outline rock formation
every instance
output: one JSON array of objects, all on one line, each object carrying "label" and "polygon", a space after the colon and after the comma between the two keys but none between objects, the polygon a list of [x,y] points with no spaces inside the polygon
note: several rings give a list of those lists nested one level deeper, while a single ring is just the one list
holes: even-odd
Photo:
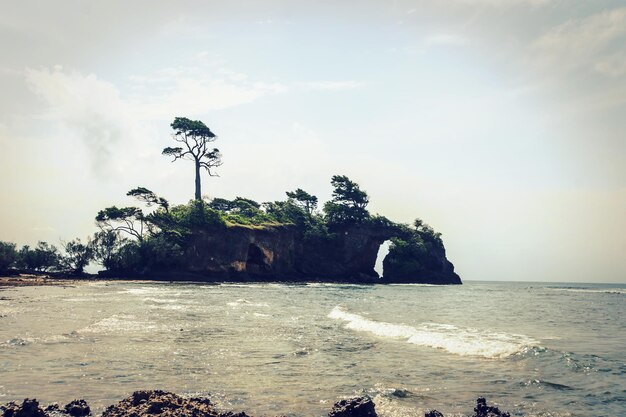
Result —
[{"label": "rock formation", "polygon": [[461,284],[460,279],[447,259],[443,248],[430,251],[428,255],[429,262],[418,267],[400,264],[403,268],[385,267],[384,277],[380,278],[374,268],[379,248],[384,242],[398,235],[397,227],[357,224],[335,230],[332,238],[303,239],[295,228],[288,225],[260,227],[232,226],[227,228],[198,231],[192,237],[185,253],[185,272],[195,273],[208,280],[291,281],[309,280],[360,283],[412,283]]},{"label": "rock formation", "polygon": [[[250,417],[244,412],[221,411],[214,406],[209,399],[183,397],[173,393],[157,390],[137,391],[130,396],[116,404],[107,407],[100,417],[153,417],[157,416],[166,417]],[[42,409],[36,399],[26,399],[20,404],[13,402],[0,406],[0,416],[5,417],[83,417],[92,415],[90,408],[84,400],[75,400],[68,404],[62,410],[57,403]],[[377,417],[373,401],[367,397],[357,397],[336,402],[327,417]],[[497,407],[487,406],[486,400],[481,397],[477,399],[474,417],[510,417],[509,413],[500,411]],[[442,413],[434,410],[425,413],[425,417],[444,417]]]},{"label": "rock formation", "polygon": [[371,399],[367,397],[358,397],[340,401],[334,404],[333,408],[327,417],[377,417],[377,414],[375,410],[375,406]]}]

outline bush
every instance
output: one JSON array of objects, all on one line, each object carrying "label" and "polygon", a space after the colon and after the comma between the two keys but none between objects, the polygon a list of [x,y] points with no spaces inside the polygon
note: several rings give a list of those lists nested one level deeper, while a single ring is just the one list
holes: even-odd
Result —
[{"label": "bush", "polygon": [[18,258],[17,262],[19,267],[40,272],[47,272],[58,268],[60,256],[56,247],[45,242],[40,241],[34,249],[30,249],[28,245],[23,246],[18,253]]},{"label": "bush", "polygon": [[117,271],[126,273],[139,272],[141,271],[143,265],[139,242],[135,241],[124,243],[111,259],[108,270],[113,271]]},{"label": "bush", "polygon": [[102,230],[102,231],[95,233],[91,243],[93,254],[93,259],[98,263],[108,270],[114,269],[115,265],[115,257],[125,241],[120,236],[119,232],[108,230]]},{"label": "bush", "polygon": [[71,241],[64,244],[65,255],[60,258],[60,266],[66,271],[78,274],[82,274],[85,268],[94,257],[94,251],[92,242],[88,242],[84,244],[78,239]]},{"label": "bush", "polygon": [[147,217],[148,221],[156,226],[164,232],[184,235],[198,229],[202,229],[220,227],[224,227],[225,223],[219,211],[211,208],[203,201],[193,200],[185,205],[179,205],[172,208],[167,213],[163,210],[158,210]]},{"label": "bush", "polygon": [[14,243],[4,242],[0,241],[0,271],[4,272],[9,270],[15,263],[18,254],[16,249],[16,245]]},{"label": "bush", "polygon": [[142,269],[148,271],[169,270],[181,266],[184,254],[182,247],[178,244],[174,242],[165,235],[161,234],[150,238],[141,243],[140,248],[142,263]]}]

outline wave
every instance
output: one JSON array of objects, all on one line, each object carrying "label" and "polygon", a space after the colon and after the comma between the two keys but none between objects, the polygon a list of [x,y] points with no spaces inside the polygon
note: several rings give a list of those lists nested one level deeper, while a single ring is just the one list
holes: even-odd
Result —
[{"label": "wave", "polygon": [[269,307],[269,304],[265,303],[255,303],[243,298],[237,300],[233,302],[228,302],[227,305],[233,307],[237,307],[245,305],[247,306],[256,307]]},{"label": "wave", "polygon": [[626,294],[626,289],[616,288],[594,288],[596,289],[588,288],[562,288],[552,287],[549,289],[556,291],[570,292],[579,293],[594,293],[617,294]]},{"label": "wave", "polygon": [[135,316],[129,315],[113,315],[113,316],[100,320],[80,330],[81,333],[115,333],[120,331],[129,332],[147,332],[155,330],[159,327],[154,323],[135,320]]},{"label": "wave", "polygon": [[15,337],[4,342],[0,342],[0,347],[10,347],[23,346],[28,345],[35,342],[35,338],[25,338]]},{"label": "wave", "polygon": [[535,340],[525,335],[493,332],[472,328],[464,328],[449,324],[423,323],[416,327],[405,325],[374,321],[360,315],[347,312],[339,307],[335,307],[327,317],[347,322],[345,327],[352,330],[368,332],[383,337],[398,339],[404,339],[408,343],[415,345],[445,350],[450,353],[465,356],[478,356],[486,358],[501,358],[524,353],[539,343]]},{"label": "wave", "polygon": [[50,336],[38,337],[15,337],[0,343],[0,347],[17,347],[24,346],[37,343],[49,344],[60,343],[67,341],[70,337],[67,335],[48,335]]}]

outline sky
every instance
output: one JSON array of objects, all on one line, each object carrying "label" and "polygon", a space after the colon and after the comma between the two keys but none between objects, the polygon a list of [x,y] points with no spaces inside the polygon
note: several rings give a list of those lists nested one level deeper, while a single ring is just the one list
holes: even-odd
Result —
[{"label": "sky", "polygon": [[203,177],[203,194],[208,198],[245,196],[261,202],[285,199],[285,192],[300,187],[326,201],[331,197],[331,175],[347,175],[370,194],[370,211],[407,224],[419,217],[442,233],[448,256],[463,280],[626,282],[626,4],[622,1],[524,0],[321,1],[0,1],[0,240],[32,245],[41,240],[55,244],[78,237],[85,239],[97,230],[93,217],[105,206],[135,204],[125,193],[142,185],[180,205],[194,197],[194,165],[161,156],[162,148],[173,145],[170,124],[176,116],[202,120],[219,136],[215,144],[224,154],[218,177]]}]

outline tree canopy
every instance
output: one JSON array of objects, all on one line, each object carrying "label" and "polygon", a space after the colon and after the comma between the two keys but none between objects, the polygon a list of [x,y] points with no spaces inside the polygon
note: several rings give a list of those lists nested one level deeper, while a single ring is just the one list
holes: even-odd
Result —
[{"label": "tree canopy", "polygon": [[167,211],[169,210],[169,202],[164,198],[158,196],[153,192],[144,187],[138,187],[127,192],[127,196],[131,196],[136,198],[140,201],[145,203],[148,207],[149,206],[157,205]]},{"label": "tree canopy", "polygon": [[369,202],[369,198],[366,192],[361,190],[358,184],[352,181],[346,175],[334,175],[331,180],[334,190],[332,194],[332,200],[323,205],[329,224],[337,224],[356,223],[364,221],[369,217],[369,213],[366,209]]},{"label": "tree canopy", "polygon": [[317,209],[318,199],[316,196],[314,196],[299,188],[292,192],[286,192],[286,194],[289,199],[289,201],[301,207],[310,215]]}]

